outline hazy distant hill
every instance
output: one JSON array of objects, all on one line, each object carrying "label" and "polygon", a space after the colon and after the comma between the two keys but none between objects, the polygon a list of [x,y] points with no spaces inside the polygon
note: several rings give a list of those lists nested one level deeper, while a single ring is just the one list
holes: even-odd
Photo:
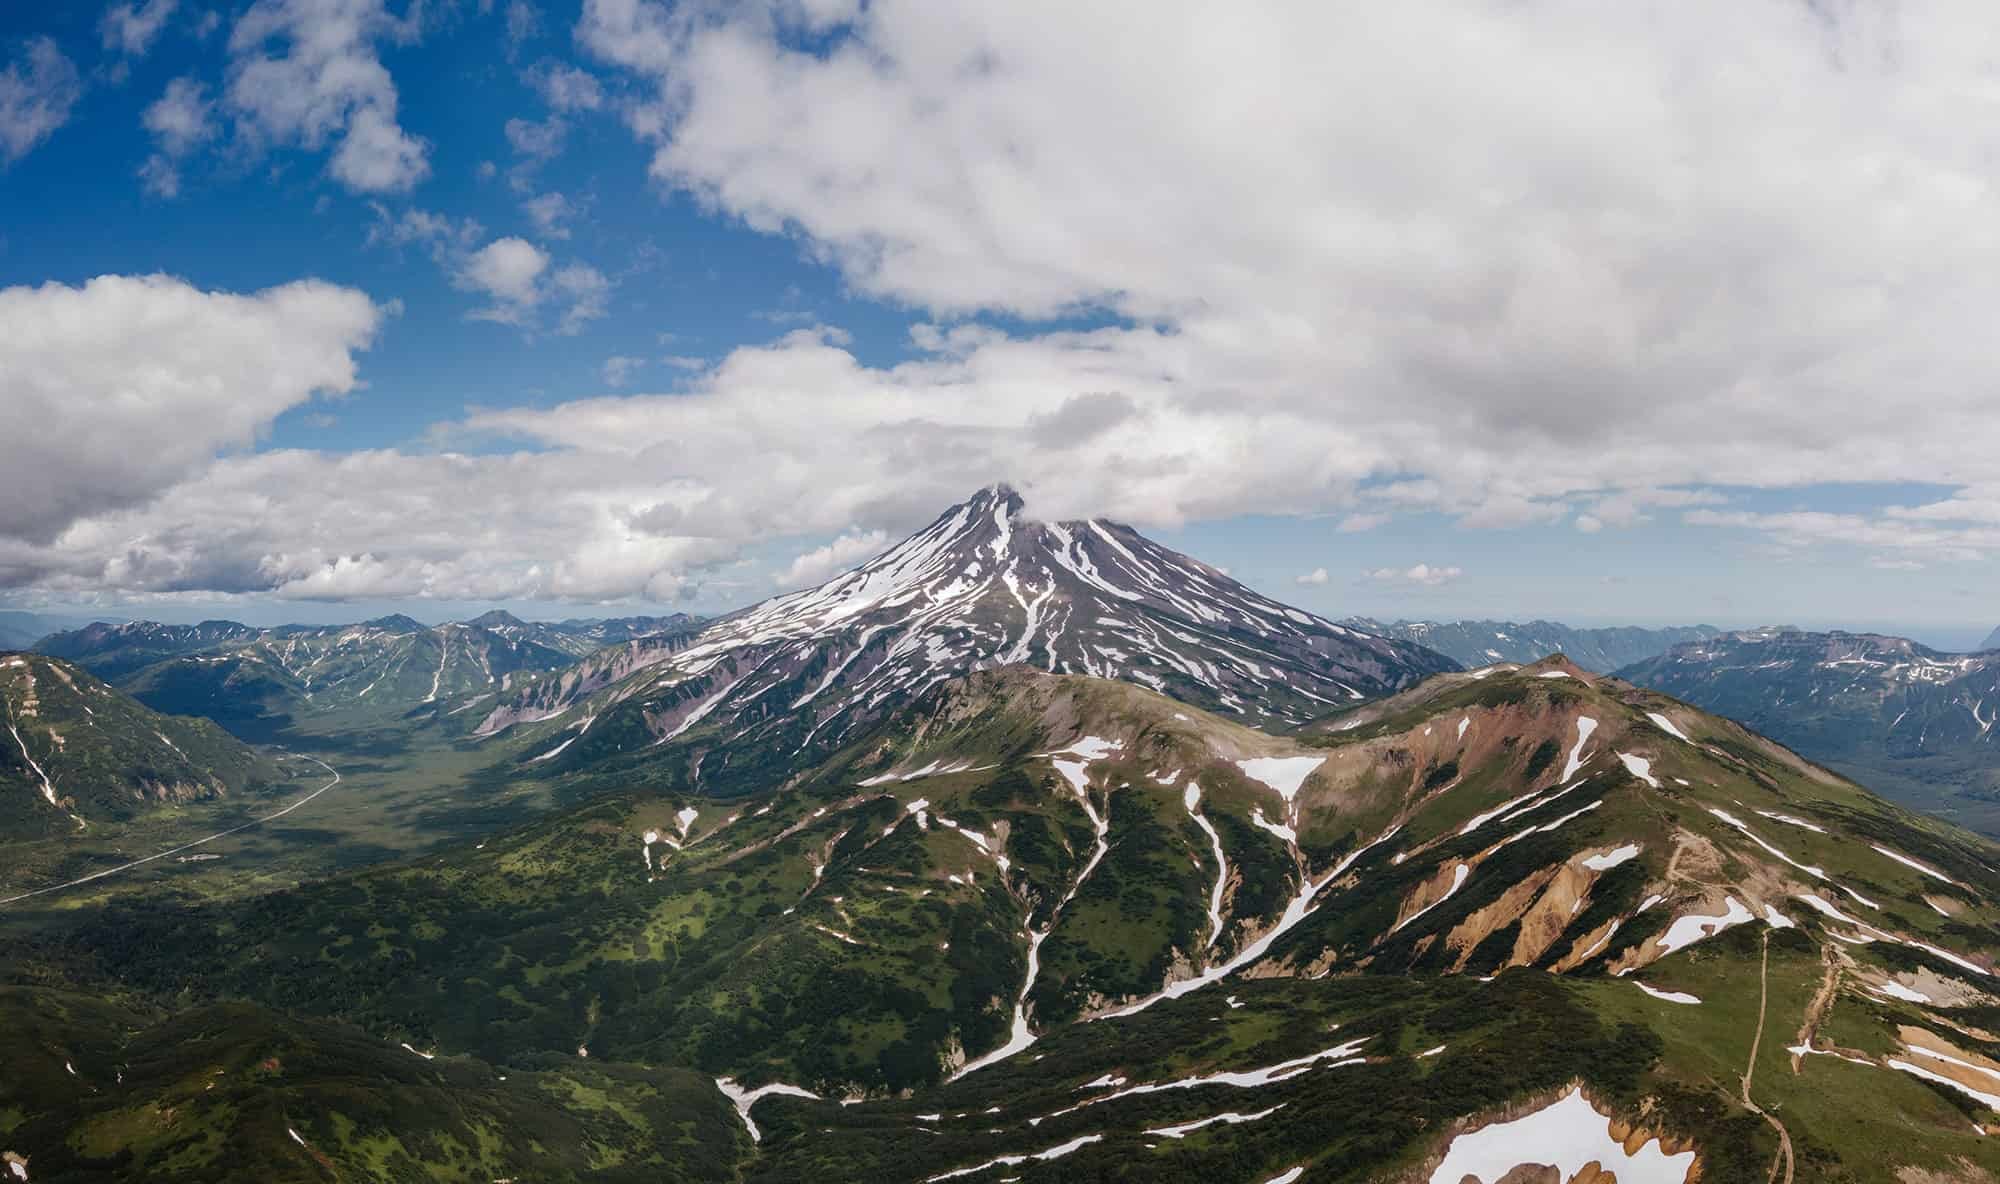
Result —
[{"label": "hazy distant hill", "polygon": [[2000,743],[1993,724],[2000,719],[2000,652],[1949,654],[1897,636],[1773,628],[1738,632],[1684,645],[1620,670],[1619,676],[1737,719],[1906,803],[1941,813],[1988,833],[2000,833]]},{"label": "hazy distant hill", "polygon": [[1497,662],[1528,663],[1559,652],[1592,672],[1607,672],[1663,652],[1675,644],[1717,636],[1722,630],[1706,625],[1654,628],[1630,627],[1578,628],[1543,620],[1522,623],[1488,620],[1438,622],[1399,620],[1391,624],[1366,618],[1347,618],[1343,623],[1381,635],[1412,641],[1438,651],[1471,669]]},{"label": "hazy distant hill", "polygon": [[470,621],[428,626],[401,613],[351,625],[289,625],[261,628],[221,619],[181,626],[148,621],[95,625],[42,638],[37,649],[74,662],[113,682],[156,710],[212,718],[245,738],[262,741],[278,738],[299,717],[332,713],[395,716],[419,707],[459,710],[503,692],[523,678],[563,668],[603,646],[693,628],[696,619],[685,615],[530,623],[498,609]]}]

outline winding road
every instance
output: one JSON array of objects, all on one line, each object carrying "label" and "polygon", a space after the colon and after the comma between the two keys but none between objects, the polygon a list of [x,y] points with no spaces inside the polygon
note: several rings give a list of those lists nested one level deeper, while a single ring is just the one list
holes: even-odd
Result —
[{"label": "winding road", "polygon": [[316,764],[330,774],[330,780],[294,802],[272,813],[198,839],[147,856],[62,883],[0,899],[0,906],[63,890],[117,874],[238,833],[284,816],[312,801],[340,782],[341,776],[337,770],[317,758],[295,754],[287,755]]}]

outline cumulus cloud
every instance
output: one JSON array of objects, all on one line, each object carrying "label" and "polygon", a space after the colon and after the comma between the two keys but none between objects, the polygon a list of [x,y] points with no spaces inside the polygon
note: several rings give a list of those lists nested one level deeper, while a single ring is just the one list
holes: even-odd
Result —
[{"label": "cumulus cloud", "polygon": [[1407,568],[1384,567],[1365,571],[1364,576],[1378,583],[1419,587],[1437,587],[1458,580],[1463,574],[1462,568],[1454,566],[1435,566],[1423,563],[1419,563]]},{"label": "cumulus cloud", "polygon": [[508,235],[460,256],[451,263],[453,282],[462,289],[485,295],[488,304],[467,314],[470,318],[532,329],[540,324],[543,307],[557,308],[554,332],[573,336],[588,322],[606,315],[611,283],[600,271],[584,263],[571,263],[554,268],[548,251],[524,239]]},{"label": "cumulus cloud", "polygon": [[100,34],[104,48],[129,57],[141,57],[147,53],[155,39],[178,6],[178,0],[147,0],[143,4],[119,3],[107,8],[100,21]]},{"label": "cumulus cloud", "polygon": [[375,47],[383,40],[408,41],[417,36],[417,5],[406,19],[394,19],[381,0],[257,0],[237,20],[230,37],[231,64],[226,98],[245,132],[268,141],[318,151],[337,138],[328,173],[350,190],[367,194],[409,190],[429,173],[427,142],[406,132],[397,122],[398,92]]},{"label": "cumulus cloud", "polygon": [[356,384],[356,353],[370,345],[382,313],[360,292],[308,280],[247,295],[204,291],[172,278],[104,276],[76,288],[60,284],[0,289],[0,404],[23,430],[0,433],[0,537],[48,544],[82,518],[139,503],[204,467],[217,450],[249,446],[278,414],[319,394],[343,394]]},{"label": "cumulus cloud", "polygon": [[22,43],[16,56],[0,71],[0,168],[15,162],[65,124],[82,91],[81,82],[74,64],[59,50],[53,39],[43,36]]},{"label": "cumulus cloud", "polygon": [[522,238],[510,236],[497,239],[467,256],[458,269],[456,280],[461,287],[485,294],[492,301],[489,306],[470,314],[474,318],[516,325],[524,324],[543,297],[542,278],[550,263],[548,253]]},{"label": "cumulus cloud", "polygon": [[1329,583],[1330,577],[1328,570],[1323,566],[1295,577],[1294,583],[1301,586],[1322,586]]},{"label": "cumulus cloud", "polygon": [[[1224,418],[1242,432],[1246,465],[1296,422],[1324,444],[1360,439],[1358,452],[1297,458],[1272,498],[1246,489],[1238,505],[1282,512],[1378,500],[1355,513],[1434,509],[1493,529],[1558,521],[1582,508],[1602,527],[1641,523],[1651,502],[1618,495],[1849,482],[1971,482],[1989,473],[2000,435],[1987,395],[2000,379],[1983,311],[2000,303],[2000,194],[1988,182],[2000,138],[1986,66],[2000,51],[2000,28],[1971,0],[1927,0],[1888,8],[1765,0],[1600,6],[1557,0],[1469,5],[1280,6],[1223,25],[1198,4],[875,5],[824,14],[793,3],[670,6],[657,0],[588,0],[575,33],[584,49],[651,92],[627,122],[653,149],[652,176],[757,229],[797,236],[860,291],[942,313],[1039,318],[1098,308],[1126,321],[1081,358],[1053,334],[1034,343],[1071,395],[1140,393],[1093,384],[1106,366],[1171,382],[1177,407]],[[1185,489],[1160,504],[1165,517],[1217,496]]]},{"label": "cumulus cloud", "polygon": [[774,576],[773,583],[782,588],[796,588],[817,584],[864,561],[884,549],[890,541],[886,533],[880,529],[862,532],[845,532],[828,544],[799,554],[781,571]]},{"label": "cumulus cloud", "polygon": [[[466,454],[230,457],[142,506],[103,513],[0,563],[143,588],[226,586],[332,589],[361,580],[466,596],[672,594],[756,540],[906,530],[985,480],[1012,479],[1041,515],[1105,514],[1147,527],[1246,513],[1327,515],[1349,530],[1420,512],[1492,529],[1559,522],[1613,529],[1672,511],[1690,526],[1928,562],[2000,550],[2000,493],[1988,484],[2000,443],[1987,310],[2000,305],[2000,193],[1989,181],[2000,147],[1987,63],[2000,57],[2000,31],[1982,4],[1924,0],[1888,7],[1724,0],[1276,7],[1224,23],[1196,4],[687,4],[586,0],[576,42],[607,68],[657,183],[756,229],[793,238],[858,292],[930,315],[900,365],[866,364],[828,328],[722,354],[675,389],[473,415]],[[495,244],[475,235],[439,252],[492,307],[541,329],[576,329],[602,310],[609,279],[526,240],[471,268]],[[388,85],[373,46],[396,35],[363,0],[261,0],[251,11],[348,13],[326,42],[353,71],[341,89],[305,69],[273,137],[343,136],[355,105]],[[1747,490],[1826,483],[1951,486],[1935,500],[1880,513],[1751,512],[1716,503]],[[1403,586],[1458,578],[1450,567],[1385,568]],[[239,55],[317,59],[274,33]]]}]

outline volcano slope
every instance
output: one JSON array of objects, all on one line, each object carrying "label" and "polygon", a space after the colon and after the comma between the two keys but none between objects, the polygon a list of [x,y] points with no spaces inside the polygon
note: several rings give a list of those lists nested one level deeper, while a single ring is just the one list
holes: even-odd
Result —
[{"label": "volcano slope", "polygon": [[1005,486],[992,486],[948,509],[927,527],[852,570],[815,587],[770,599],[690,633],[640,638],[503,693],[479,722],[477,734],[517,736],[526,765],[563,771],[598,765],[622,776],[638,769],[704,792],[742,795],[824,761],[945,681],[976,670],[1009,664],[1132,682],[1254,726],[1284,730],[1343,706],[1409,687],[1430,674],[1457,668],[1449,658],[1417,645],[1373,636],[1276,602],[1203,563],[1109,520],[1039,523],[1024,516],[1022,499]]},{"label": "volcano slope", "polygon": [[[1732,723],[1555,660],[1451,674],[1279,738],[1125,684],[1007,667],[949,682],[778,788],[721,801],[636,784],[564,817],[418,865],[382,868],[236,905],[167,911],[126,903],[29,951],[31,973],[154,1000],[249,1000],[282,1013],[355,1023],[383,1043],[500,1067],[551,1057],[684,1067],[713,1078],[741,1115],[723,1179],[1483,1180],[1546,1161],[1567,1180],[1591,1162],[1632,1180],[1991,1180],[2000,1158],[1984,1136],[2000,1098],[1993,847],[1967,833],[1902,811]],[[315,1147],[336,1164],[360,1162],[329,1118]],[[36,1132],[73,1128],[35,1112]]]}]

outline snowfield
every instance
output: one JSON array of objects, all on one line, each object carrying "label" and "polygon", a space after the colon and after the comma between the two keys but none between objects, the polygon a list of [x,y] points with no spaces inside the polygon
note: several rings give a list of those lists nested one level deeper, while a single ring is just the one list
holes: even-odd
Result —
[{"label": "snowfield", "polygon": [[1618,1184],[1685,1184],[1696,1154],[1691,1150],[1668,1156],[1655,1139],[1629,1154],[1609,1133],[1610,1119],[1596,1110],[1577,1088],[1567,1094],[1545,1108],[1512,1121],[1496,1123],[1454,1139],[1443,1161],[1430,1173],[1429,1184],[1458,1184],[1469,1178],[1484,1184],[1494,1184],[1514,1168],[1526,1164],[1553,1165],[1566,1181],[1592,1162],[1615,1174]]}]

